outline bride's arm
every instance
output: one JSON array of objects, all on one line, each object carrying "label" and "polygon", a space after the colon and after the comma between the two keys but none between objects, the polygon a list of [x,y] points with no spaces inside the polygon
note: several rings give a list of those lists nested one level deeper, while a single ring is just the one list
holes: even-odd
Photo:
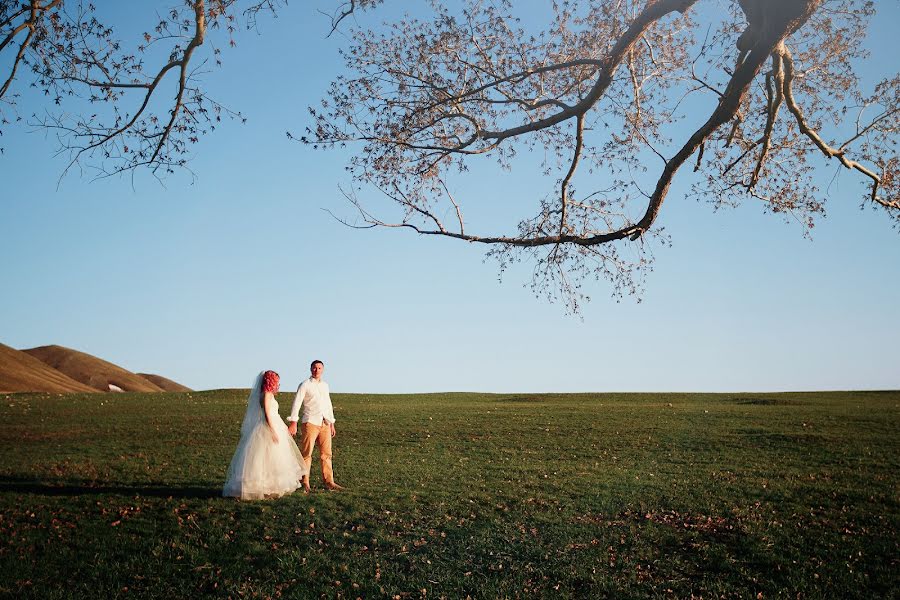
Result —
[{"label": "bride's arm", "polygon": [[277,410],[273,392],[265,392],[264,401],[264,410],[267,423],[271,432],[273,441],[277,444],[279,440],[274,424],[276,419],[280,419]]}]

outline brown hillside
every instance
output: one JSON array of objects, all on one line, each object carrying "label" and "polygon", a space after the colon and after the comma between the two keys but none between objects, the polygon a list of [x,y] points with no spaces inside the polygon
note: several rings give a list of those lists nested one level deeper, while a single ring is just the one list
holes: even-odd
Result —
[{"label": "brown hillside", "polygon": [[23,392],[27,391],[60,393],[77,392],[96,392],[97,390],[71,378],[34,357],[26,353],[0,343],[0,392]]},{"label": "brown hillside", "polygon": [[162,376],[154,374],[136,373],[140,376],[148,380],[165,391],[170,392],[189,392],[194,390]]},{"label": "brown hillside", "polygon": [[142,392],[158,392],[163,391],[160,387],[141,377],[116,365],[85,353],[56,345],[51,345],[28,349],[23,351],[72,378],[97,390],[104,391],[109,391],[109,384],[113,384],[125,391]]}]

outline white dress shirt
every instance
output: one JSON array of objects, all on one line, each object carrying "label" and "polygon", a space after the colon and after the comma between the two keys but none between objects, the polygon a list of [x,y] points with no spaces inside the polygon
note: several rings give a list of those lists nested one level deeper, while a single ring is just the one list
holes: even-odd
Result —
[{"label": "white dress shirt", "polygon": [[332,403],[330,397],[328,383],[311,377],[301,383],[294,398],[288,422],[297,422],[301,405],[303,410],[301,422],[321,426],[323,422],[330,423],[335,423]]}]

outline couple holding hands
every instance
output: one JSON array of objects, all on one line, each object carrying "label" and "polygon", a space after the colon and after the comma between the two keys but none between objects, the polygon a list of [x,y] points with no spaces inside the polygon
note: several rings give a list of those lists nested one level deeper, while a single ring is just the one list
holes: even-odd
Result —
[{"label": "couple holding hands", "polygon": [[[336,435],[334,415],[328,385],[322,378],[324,363],[317,359],[310,364],[310,377],[302,382],[297,391],[288,420],[290,424],[286,425],[279,415],[276,397],[280,381],[279,375],[273,371],[264,371],[258,375],[251,389],[241,430],[241,437],[229,467],[222,495],[244,500],[277,497],[290,493],[302,486],[306,492],[310,491],[309,478],[313,447],[318,445],[325,487],[330,490],[343,489],[334,480],[332,466],[332,438]],[[300,420],[301,442],[299,449],[293,438],[298,430]],[[302,418],[298,417],[302,407]]]}]

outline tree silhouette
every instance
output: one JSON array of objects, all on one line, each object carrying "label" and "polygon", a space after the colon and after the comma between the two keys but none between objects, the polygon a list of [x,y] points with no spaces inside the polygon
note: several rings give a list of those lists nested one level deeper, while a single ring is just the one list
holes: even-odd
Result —
[{"label": "tree silhouette", "polygon": [[[358,211],[357,219],[340,218],[352,227],[392,227],[488,245],[503,268],[512,261],[533,261],[533,287],[577,312],[584,277],[608,278],[617,294],[638,293],[655,244],[668,242],[657,221],[676,174],[687,166],[695,172],[691,193],[718,206],[754,201],[811,229],[825,209],[825,197],[816,183],[815,166],[832,162],[868,183],[862,203],[885,211],[895,225],[900,221],[896,146],[900,112],[900,79],[895,72],[863,92],[856,69],[869,58],[862,45],[876,6],[867,0],[606,0],[555,2],[545,29],[522,25],[512,2],[468,0],[455,10],[435,1],[433,19],[404,18],[385,29],[350,28],[345,73],[338,75],[299,141],[324,149],[349,145],[353,151],[348,167],[356,184],[343,192]],[[15,54],[0,99],[7,100],[18,69],[25,66],[52,106],[76,95],[110,109],[90,115],[48,111],[40,124],[57,132],[74,165],[89,163],[103,176],[145,166],[158,174],[186,165],[186,152],[224,116],[241,117],[205,95],[196,78],[195,55],[213,28],[230,37],[241,22],[251,25],[260,13],[280,10],[277,0],[241,3],[236,0],[191,0],[161,18],[134,53],[124,52],[89,4],[69,14],[64,0],[0,1],[0,52]],[[538,212],[507,233],[479,233],[463,217],[464,200],[451,194],[450,178],[487,157],[510,169],[525,152],[538,149],[547,157],[542,166],[554,190],[535,200]],[[358,198],[357,189],[377,189],[401,210],[387,219]],[[336,5],[331,31],[354,11],[381,3],[373,0]],[[153,104],[161,82],[168,76],[178,81],[174,103]],[[147,49],[166,44],[169,52],[158,69],[143,71]]]}]

